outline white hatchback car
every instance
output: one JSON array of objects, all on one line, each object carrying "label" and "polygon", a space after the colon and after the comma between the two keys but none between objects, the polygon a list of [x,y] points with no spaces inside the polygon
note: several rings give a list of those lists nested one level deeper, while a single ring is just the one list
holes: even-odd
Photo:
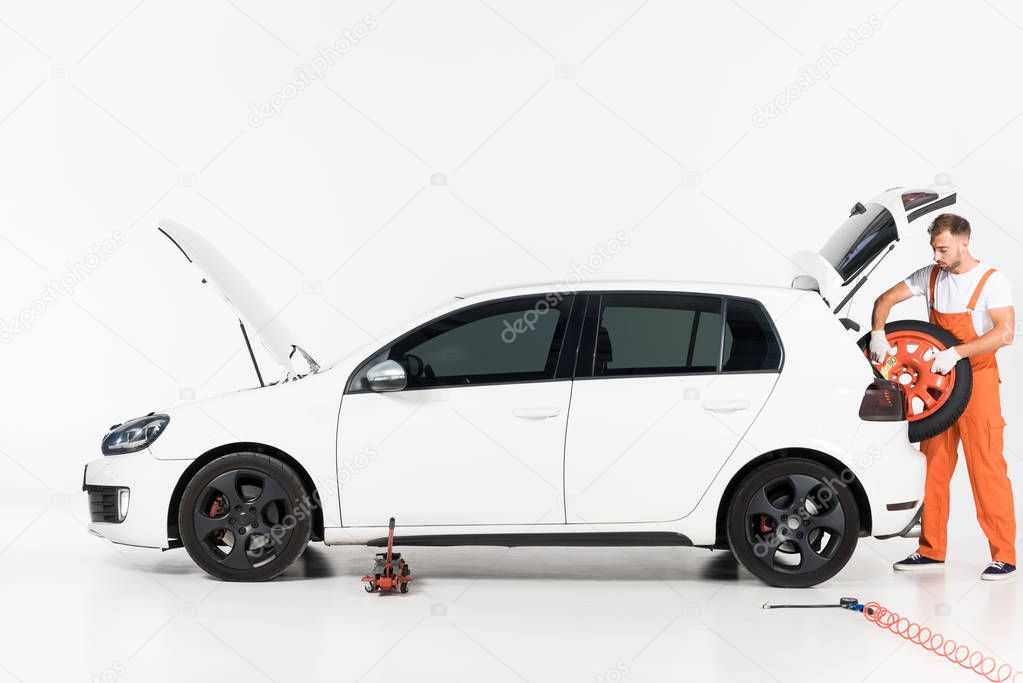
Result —
[{"label": "white hatchback car", "polygon": [[[795,288],[686,282],[590,282],[569,292],[528,285],[457,297],[394,334],[323,370],[312,361],[236,268],[199,234],[171,221],[160,221],[163,231],[231,305],[243,324],[289,372],[276,383],[182,405],[114,426],[102,440],[103,457],[87,464],[83,485],[89,496],[92,532],[114,542],[156,548],[184,547],[202,570],[225,580],[267,580],[283,572],[312,540],[333,544],[383,545],[390,516],[398,520],[398,545],[596,546],[671,545],[731,549],[745,567],[770,585],[810,586],[830,578],[847,563],[860,536],[889,537],[908,534],[920,515],[925,460],[909,440],[900,385],[875,378],[860,349],[817,292]],[[310,365],[303,375],[291,366],[296,352]]]}]

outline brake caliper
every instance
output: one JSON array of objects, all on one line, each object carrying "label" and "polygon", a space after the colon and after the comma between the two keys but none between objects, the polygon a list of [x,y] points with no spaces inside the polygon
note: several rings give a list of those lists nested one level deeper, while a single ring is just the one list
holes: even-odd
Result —
[{"label": "brake caliper", "polygon": [[[213,500],[208,513],[211,518],[215,518],[223,514],[227,509],[226,501],[223,495],[219,495]],[[224,537],[224,529],[218,529],[213,532],[214,538],[219,541]]]}]

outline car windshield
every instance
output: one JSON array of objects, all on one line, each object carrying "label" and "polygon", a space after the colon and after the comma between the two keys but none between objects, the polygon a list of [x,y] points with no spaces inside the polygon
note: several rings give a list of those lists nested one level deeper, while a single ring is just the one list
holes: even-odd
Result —
[{"label": "car windshield", "polygon": [[893,216],[884,206],[876,203],[868,203],[864,212],[850,216],[825,244],[820,253],[827,261],[833,265],[846,283],[856,276],[887,246],[898,239],[898,232]]}]

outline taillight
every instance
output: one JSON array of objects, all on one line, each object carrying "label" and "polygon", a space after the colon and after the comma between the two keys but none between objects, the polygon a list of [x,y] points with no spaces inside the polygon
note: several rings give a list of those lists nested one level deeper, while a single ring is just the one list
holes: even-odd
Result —
[{"label": "taillight", "polygon": [[860,405],[859,416],[862,420],[875,421],[900,421],[906,419],[905,408],[905,398],[901,385],[895,382],[882,379],[875,379],[866,389]]}]

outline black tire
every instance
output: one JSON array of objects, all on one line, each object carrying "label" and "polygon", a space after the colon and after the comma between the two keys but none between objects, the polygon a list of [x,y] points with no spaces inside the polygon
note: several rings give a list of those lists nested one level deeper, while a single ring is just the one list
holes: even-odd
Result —
[{"label": "black tire", "polygon": [[308,495],[295,472],[283,462],[261,454],[246,452],[223,456],[202,467],[187,485],[180,504],[178,521],[183,545],[199,567],[216,578],[228,581],[265,581],[277,577],[302,555],[311,537],[312,521]]},{"label": "black tire", "polygon": [[[860,528],[859,510],[852,492],[831,469],[805,458],[785,458],[770,462],[754,470],[741,481],[730,502],[726,522],[728,541],[734,555],[751,573],[772,586],[796,588],[813,586],[832,577],[846,565],[856,547]],[[764,522],[762,509],[770,521]],[[764,533],[764,527],[772,530]]]},{"label": "black tire", "polygon": [[[968,359],[961,359],[952,371],[955,376],[954,385],[945,403],[932,414],[922,418],[908,421],[909,441],[916,443],[938,435],[950,428],[963,413],[972,393],[972,368]],[[945,329],[927,322],[916,320],[902,320],[888,323],[885,327],[886,335],[896,332],[919,332],[936,339],[944,350],[962,342]],[[869,332],[857,341],[861,351],[865,352],[869,345]]]}]

